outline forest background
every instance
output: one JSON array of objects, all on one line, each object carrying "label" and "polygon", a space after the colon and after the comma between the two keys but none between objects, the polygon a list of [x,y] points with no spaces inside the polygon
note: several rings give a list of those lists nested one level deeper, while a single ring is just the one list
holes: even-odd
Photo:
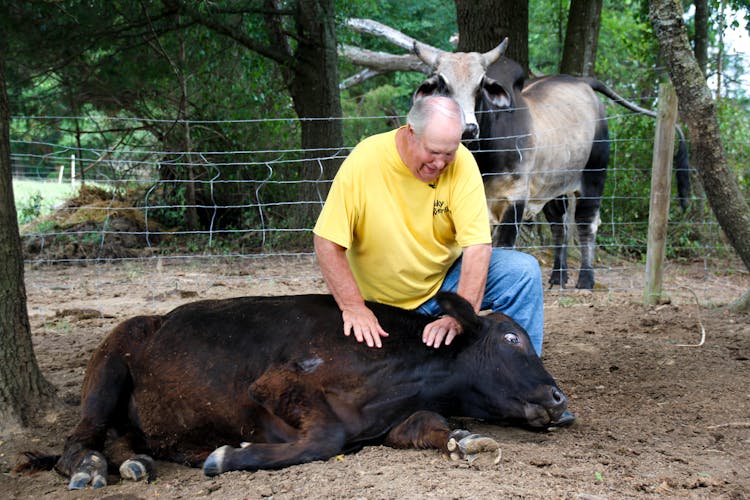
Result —
[{"label": "forest background", "polygon": [[[337,84],[362,69],[335,53],[343,44],[394,53],[389,42],[346,28],[346,18],[372,18],[436,47],[454,51],[450,38],[459,31],[457,11],[467,2],[384,1],[190,2],[170,1],[134,2],[105,1],[11,2],[5,22],[8,43],[6,75],[12,120],[11,133],[14,179],[55,179],[74,154],[82,180],[113,188],[130,204],[149,207],[148,218],[171,236],[165,245],[191,251],[242,252],[309,249],[311,225],[320,203],[321,191],[349,149],[365,136],[402,124],[413,91],[426,76],[417,72],[393,72],[341,90]],[[727,50],[724,37],[729,21],[747,31],[747,1],[683,2],[698,59],[714,91],[729,165],[746,197],[750,191],[750,124],[748,88],[741,83],[749,62]],[[654,110],[659,83],[667,78],[648,16],[648,1],[599,1],[601,16],[593,74],[629,99]],[[653,119],[642,117],[609,121],[621,167],[607,183],[602,219],[612,222],[612,230],[600,232],[599,243],[609,251],[638,259],[645,256]],[[512,32],[509,53],[536,75],[561,72],[570,4],[569,0],[540,0],[531,2],[505,2],[506,6],[526,5],[526,21],[520,9],[510,9]],[[693,176],[698,188],[686,213],[672,207],[668,257],[702,257],[707,247],[720,249],[722,242],[700,190],[699,178]],[[23,233],[30,236],[78,230],[76,236],[98,240],[102,227],[71,227],[60,220],[39,219],[54,203],[34,187],[16,200]],[[695,28],[700,11],[705,19],[705,30]],[[258,198],[258,183],[263,183],[263,199]],[[483,33],[486,40],[503,34]],[[274,233],[253,229],[278,228]],[[623,116],[615,107],[609,115]]]}]

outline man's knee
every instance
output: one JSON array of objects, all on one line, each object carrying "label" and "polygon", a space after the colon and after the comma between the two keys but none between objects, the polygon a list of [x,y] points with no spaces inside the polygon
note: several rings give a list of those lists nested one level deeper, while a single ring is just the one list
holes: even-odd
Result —
[{"label": "man's knee", "polygon": [[493,274],[497,273],[496,277],[512,275],[517,280],[527,280],[531,282],[537,281],[541,283],[542,276],[540,267],[537,259],[532,255],[514,250],[497,248],[493,250],[492,263],[490,267]]}]

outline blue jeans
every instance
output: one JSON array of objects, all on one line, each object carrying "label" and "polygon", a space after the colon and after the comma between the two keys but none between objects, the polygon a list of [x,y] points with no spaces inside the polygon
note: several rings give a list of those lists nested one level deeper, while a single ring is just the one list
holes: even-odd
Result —
[{"label": "blue jeans", "polygon": [[[525,329],[537,354],[541,356],[542,350],[544,317],[543,312],[543,287],[540,267],[535,257],[518,251],[502,248],[493,248],[483,302],[481,308],[503,313],[511,317]],[[449,269],[440,291],[457,291],[461,265],[461,257]],[[421,313],[436,316],[442,313],[436,300],[431,298],[416,309]]]}]

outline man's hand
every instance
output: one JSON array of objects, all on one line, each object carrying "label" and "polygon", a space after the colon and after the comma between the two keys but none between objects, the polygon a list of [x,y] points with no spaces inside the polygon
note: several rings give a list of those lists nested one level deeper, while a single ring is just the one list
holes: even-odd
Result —
[{"label": "man's hand", "polygon": [[353,331],[356,339],[360,343],[364,341],[370,347],[382,347],[381,337],[388,337],[388,333],[383,330],[373,312],[364,305],[344,309],[342,313],[344,324],[344,334],[349,337]]},{"label": "man's hand", "polygon": [[444,316],[426,325],[423,331],[422,341],[429,347],[431,346],[437,348],[444,342],[446,346],[451,344],[452,340],[458,335],[462,333],[462,329],[459,323],[453,318],[449,316]]}]

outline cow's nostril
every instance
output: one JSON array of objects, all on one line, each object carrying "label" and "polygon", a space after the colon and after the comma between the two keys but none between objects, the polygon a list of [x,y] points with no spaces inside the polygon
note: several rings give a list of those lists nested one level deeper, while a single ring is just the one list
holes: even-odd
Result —
[{"label": "cow's nostril", "polygon": [[554,403],[560,404],[566,401],[566,397],[562,391],[557,388],[553,388],[552,391],[552,399],[556,402]]}]

